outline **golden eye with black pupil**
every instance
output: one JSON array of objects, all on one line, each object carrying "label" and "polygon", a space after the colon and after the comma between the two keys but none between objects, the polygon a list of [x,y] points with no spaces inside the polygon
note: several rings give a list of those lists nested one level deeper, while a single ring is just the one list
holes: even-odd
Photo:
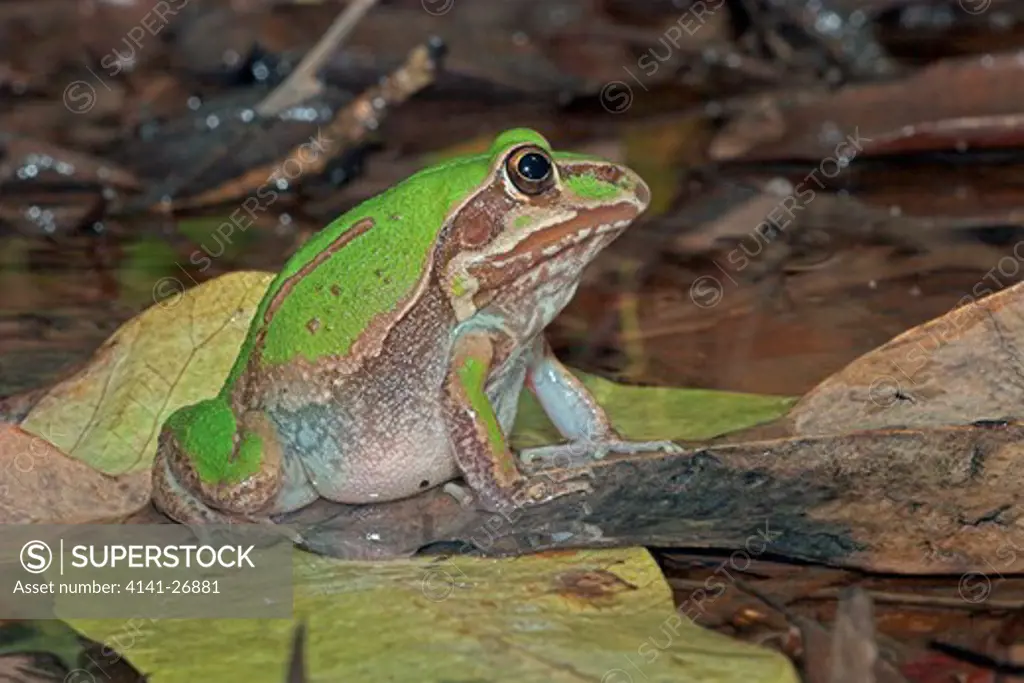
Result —
[{"label": "golden eye with black pupil", "polygon": [[538,147],[528,146],[519,149],[511,153],[506,162],[506,171],[512,182],[519,191],[528,195],[538,195],[554,186],[555,182],[555,175],[553,162],[546,151]]}]

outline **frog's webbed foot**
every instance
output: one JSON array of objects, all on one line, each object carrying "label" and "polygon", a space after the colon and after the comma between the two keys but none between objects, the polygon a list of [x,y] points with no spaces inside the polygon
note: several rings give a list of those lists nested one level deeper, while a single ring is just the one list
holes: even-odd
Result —
[{"label": "frog's webbed foot", "polygon": [[529,466],[543,469],[550,468],[566,468],[583,467],[595,460],[604,459],[609,453],[630,454],[653,452],[661,452],[673,454],[684,453],[685,449],[671,441],[629,441],[614,437],[610,437],[591,441],[585,440],[572,441],[565,443],[522,449],[518,454],[520,461]]},{"label": "frog's webbed foot", "polygon": [[529,371],[527,385],[542,405],[546,413],[563,437],[569,440],[565,443],[524,449],[518,455],[521,463],[547,468],[569,468],[583,466],[605,457],[610,453],[631,454],[651,452],[682,453],[685,449],[670,441],[631,441],[621,438],[616,432],[604,410],[584,384],[567,369],[554,355],[549,344],[541,338],[537,343]]},{"label": "frog's webbed foot", "polygon": [[594,490],[589,480],[593,479],[593,473],[588,469],[575,469],[549,473],[544,472],[527,478],[511,495],[511,501],[515,507],[523,507],[542,504],[569,495],[580,493],[586,494]]},{"label": "frog's webbed foot", "polygon": [[[588,469],[577,469],[550,473],[542,472],[532,477],[525,478],[508,496],[506,500],[493,502],[488,506],[486,500],[482,501],[486,507],[498,510],[508,505],[519,507],[542,504],[563,496],[578,493],[590,493],[593,489],[588,480],[593,478],[593,473]],[[475,506],[479,498],[469,488],[454,482],[449,482],[442,487],[445,492],[457,501],[460,506],[467,509]]]}]

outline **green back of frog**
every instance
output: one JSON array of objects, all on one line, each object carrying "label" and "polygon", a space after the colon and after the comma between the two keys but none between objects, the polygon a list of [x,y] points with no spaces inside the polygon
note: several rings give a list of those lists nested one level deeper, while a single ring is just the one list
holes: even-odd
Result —
[{"label": "green back of frog", "polygon": [[[428,265],[430,253],[440,231],[454,208],[488,181],[494,157],[513,144],[524,141],[550,148],[546,140],[533,131],[515,128],[500,135],[487,153],[455,158],[420,171],[399,184],[353,208],[308,240],[288,261],[271,284],[257,310],[243,346],[221,394],[226,395],[246,367],[272,301],[286,282],[309,265],[345,234],[369,219],[373,225],[302,277],[292,281],[293,290],[282,301],[267,325],[260,356],[262,365],[284,364],[300,356],[312,363],[325,356],[344,356],[376,316],[393,310],[410,295]],[[319,322],[314,332],[309,329],[310,320]]]}]

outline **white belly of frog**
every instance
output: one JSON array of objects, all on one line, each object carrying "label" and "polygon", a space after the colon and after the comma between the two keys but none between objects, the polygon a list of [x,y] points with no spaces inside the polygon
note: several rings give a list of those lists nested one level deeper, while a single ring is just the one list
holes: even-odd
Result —
[{"label": "white belly of frog", "polygon": [[436,406],[423,403],[396,408],[382,403],[370,418],[361,412],[353,413],[340,406],[308,406],[293,413],[273,413],[284,453],[287,483],[278,499],[283,503],[285,494],[293,501],[315,495],[338,503],[357,504],[394,500],[410,496],[454,478],[456,473],[446,432]]}]

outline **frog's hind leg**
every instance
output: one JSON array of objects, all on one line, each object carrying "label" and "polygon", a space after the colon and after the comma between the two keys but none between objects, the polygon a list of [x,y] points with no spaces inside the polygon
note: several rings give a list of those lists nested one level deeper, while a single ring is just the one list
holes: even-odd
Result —
[{"label": "frog's hind leg", "polygon": [[549,418],[562,436],[568,439],[567,443],[523,449],[519,454],[520,461],[556,467],[579,467],[594,459],[601,459],[611,452],[620,453],[662,452],[679,453],[685,450],[670,441],[630,441],[622,439],[614,429],[604,410],[585,386],[555,356],[546,340],[540,338],[535,342],[536,346],[527,374],[527,387],[537,398]]},{"label": "frog's hind leg", "polygon": [[157,508],[172,519],[186,525],[209,524],[226,524],[237,523],[237,517],[213,509],[180,483],[179,475],[175,473],[168,459],[160,447],[155,460],[152,473],[152,499]]},{"label": "frog's hind leg", "polygon": [[[271,526],[277,531],[297,541],[301,540],[294,532],[276,525],[269,517],[282,485],[282,457],[275,441],[267,431],[272,428],[265,416],[256,415],[254,419],[243,419],[240,430],[242,444],[251,436],[257,437],[256,443],[259,448],[257,470],[238,481],[204,482],[196,468],[194,459],[184,452],[179,439],[167,428],[161,433],[152,473],[152,499],[157,508],[176,521],[191,526],[245,524],[259,524]],[[235,457],[240,457],[236,448]]]}]

